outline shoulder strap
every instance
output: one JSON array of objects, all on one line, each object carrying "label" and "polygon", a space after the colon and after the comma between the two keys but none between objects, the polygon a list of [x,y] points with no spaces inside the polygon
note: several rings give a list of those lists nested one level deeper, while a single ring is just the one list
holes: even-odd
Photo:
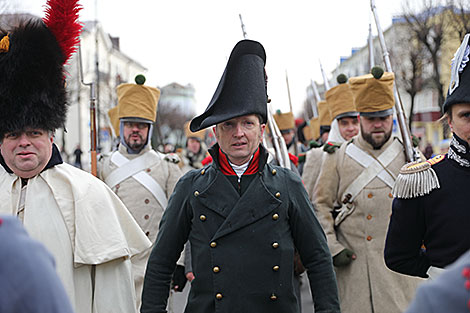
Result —
[{"label": "shoulder strap", "polygon": [[117,150],[111,157],[111,160],[118,168],[111,172],[105,181],[111,188],[115,186],[119,183],[130,177],[134,178],[136,180],[154,195],[156,199],[164,209],[166,208],[168,201],[165,193],[159,183],[155,179],[142,170],[155,164],[155,156],[157,156],[157,160],[161,160],[161,156],[154,151],[151,150],[132,160],[128,159]]},{"label": "shoulder strap", "polygon": [[386,168],[402,150],[401,144],[395,140],[376,160],[362,150],[353,143],[349,144],[346,149],[346,154],[363,166],[366,169],[348,186],[344,192],[341,200],[343,204],[335,219],[335,226],[337,226],[349,215],[354,211],[355,207],[353,201],[362,190],[376,177],[377,177],[393,189],[395,179],[386,169]]}]

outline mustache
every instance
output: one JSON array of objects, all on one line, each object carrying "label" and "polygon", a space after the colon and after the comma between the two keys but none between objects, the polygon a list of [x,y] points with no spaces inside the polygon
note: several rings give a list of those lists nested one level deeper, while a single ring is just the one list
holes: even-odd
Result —
[{"label": "mustache", "polygon": [[128,139],[129,141],[131,137],[131,136],[136,135],[142,140],[143,140],[143,137],[137,132],[136,132],[129,134]]}]

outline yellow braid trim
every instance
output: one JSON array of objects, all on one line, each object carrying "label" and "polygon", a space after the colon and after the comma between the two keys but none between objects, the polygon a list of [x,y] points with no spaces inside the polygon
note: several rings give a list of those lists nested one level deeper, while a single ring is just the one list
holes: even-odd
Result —
[{"label": "yellow braid trim", "polygon": [[0,41],[0,53],[4,52],[8,52],[10,44],[9,36],[7,33]]}]

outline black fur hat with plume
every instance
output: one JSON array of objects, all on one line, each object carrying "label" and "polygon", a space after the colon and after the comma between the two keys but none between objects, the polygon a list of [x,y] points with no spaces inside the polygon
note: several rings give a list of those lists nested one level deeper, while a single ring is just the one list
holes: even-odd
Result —
[{"label": "black fur hat with plume", "polygon": [[64,65],[76,48],[82,26],[78,21],[78,12],[80,8],[75,0],[49,0],[46,7],[46,18],[34,20],[24,21],[9,30],[0,30],[0,139],[8,132],[23,130],[27,128],[38,128],[52,131],[64,125],[68,106],[66,97]]}]

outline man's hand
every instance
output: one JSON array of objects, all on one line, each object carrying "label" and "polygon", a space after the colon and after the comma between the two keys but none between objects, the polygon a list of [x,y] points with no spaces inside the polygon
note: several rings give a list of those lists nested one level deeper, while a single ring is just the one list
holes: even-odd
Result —
[{"label": "man's hand", "polygon": [[173,272],[172,283],[172,289],[177,292],[182,292],[186,284],[187,280],[184,272],[184,267],[180,265],[177,265],[177,266],[174,273]]},{"label": "man's hand", "polygon": [[192,272],[188,272],[187,274],[186,272],[186,277],[189,282],[192,282],[195,278],[194,273]]},{"label": "man's hand", "polygon": [[333,258],[333,262],[334,266],[339,267],[341,267],[349,265],[352,261],[356,259],[356,256],[354,252],[353,251],[346,248],[346,249],[343,250],[335,256]]}]

